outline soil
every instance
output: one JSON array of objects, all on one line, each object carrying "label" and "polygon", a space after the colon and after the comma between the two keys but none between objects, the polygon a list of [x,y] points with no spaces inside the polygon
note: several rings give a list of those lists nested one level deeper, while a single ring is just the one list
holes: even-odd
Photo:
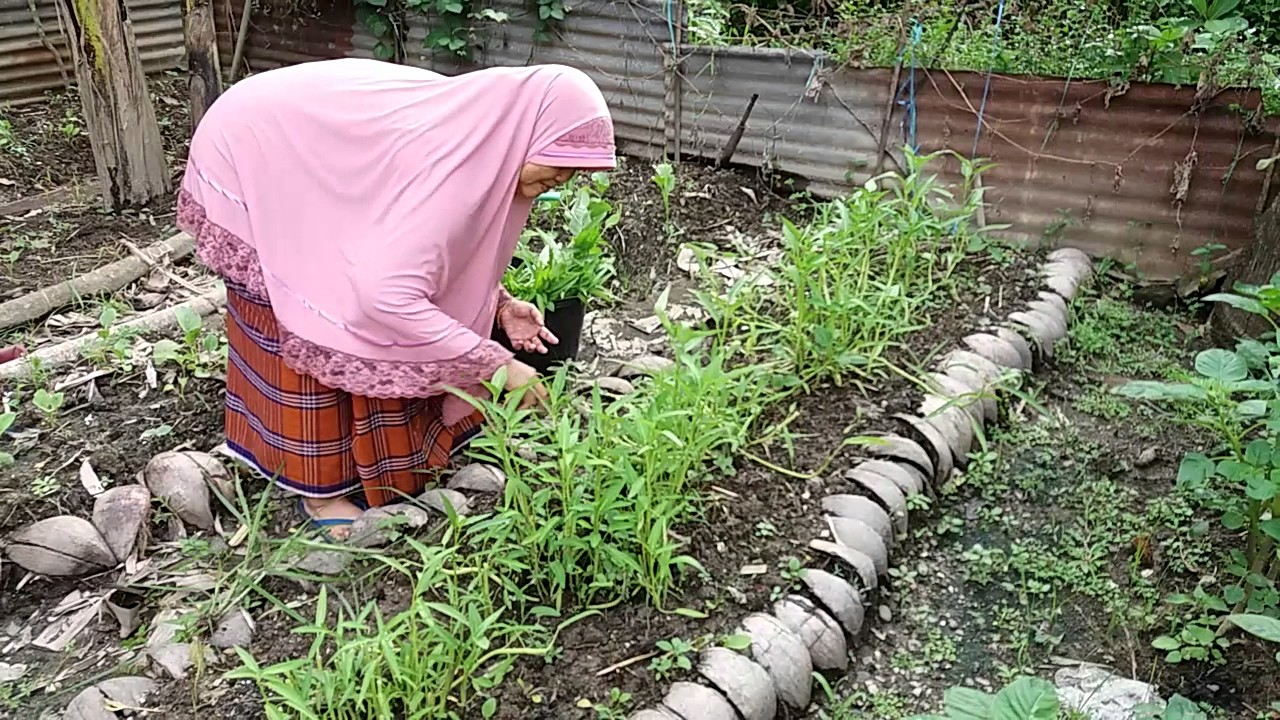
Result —
[{"label": "soil", "polygon": [[[50,94],[47,102],[0,110],[0,301],[58,282],[121,257],[129,251],[117,241],[122,238],[144,243],[173,232],[174,195],[158,199],[145,208],[128,210],[115,214],[105,212],[97,195],[92,147],[80,116],[78,94],[62,91]],[[183,79],[171,74],[151,79],[151,95],[175,181],[181,176],[189,137],[189,118]]]}]

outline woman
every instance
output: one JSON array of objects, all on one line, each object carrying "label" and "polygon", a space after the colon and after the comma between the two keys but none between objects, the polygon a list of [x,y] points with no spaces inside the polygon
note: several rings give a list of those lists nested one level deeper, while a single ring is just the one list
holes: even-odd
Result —
[{"label": "woman", "polygon": [[228,452],[299,496],[301,509],[313,523],[342,538],[365,504],[376,506],[414,496],[479,428],[480,415],[448,388],[481,392],[479,385],[505,366],[507,389],[530,388],[525,400],[534,401],[543,393],[535,372],[489,338],[496,320],[517,350],[542,351],[555,340],[535,307],[510,298],[499,286],[535,197],[567,181],[576,169],[609,169],[615,166],[612,123],[602,94],[582,72],[563,66],[489,69],[451,78],[415,68],[369,60],[345,59],[297,65],[256,75],[231,87],[204,116],[193,139],[178,205],[179,225],[198,239],[198,256],[227,283],[228,364],[225,419]]}]

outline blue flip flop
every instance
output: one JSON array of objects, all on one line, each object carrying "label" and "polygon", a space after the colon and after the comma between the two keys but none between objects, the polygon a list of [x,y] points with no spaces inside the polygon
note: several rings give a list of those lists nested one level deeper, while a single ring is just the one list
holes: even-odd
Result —
[{"label": "blue flip flop", "polygon": [[351,526],[355,521],[351,519],[337,518],[315,518],[307,511],[304,500],[300,498],[297,505],[298,512],[309,526],[319,532],[324,538],[330,542],[339,541],[330,534],[329,529],[335,527]]}]

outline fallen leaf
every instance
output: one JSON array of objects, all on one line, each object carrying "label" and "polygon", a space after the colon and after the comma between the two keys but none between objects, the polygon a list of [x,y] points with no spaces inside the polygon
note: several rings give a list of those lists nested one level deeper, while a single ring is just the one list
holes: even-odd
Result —
[{"label": "fallen leaf", "polygon": [[79,481],[89,495],[95,497],[105,492],[106,488],[104,484],[92,466],[87,457],[81,464],[79,470]]}]

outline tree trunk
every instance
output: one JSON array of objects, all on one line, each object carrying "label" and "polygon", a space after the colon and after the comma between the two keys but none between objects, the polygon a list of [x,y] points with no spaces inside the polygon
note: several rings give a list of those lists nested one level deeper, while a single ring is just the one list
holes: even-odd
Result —
[{"label": "tree trunk", "polygon": [[167,193],[171,184],[154,107],[150,98],[135,39],[123,0],[59,0],[58,7],[72,50],[75,73],[87,130],[90,137],[103,203],[111,211],[133,205],[142,205]]},{"label": "tree trunk", "polygon": [[[1280,271],[1280,197],[1276,198],[1268,210],[1258,217],[1255,229],[1255,240],[1248,259],[1228,273],[1223,289],[1228,292],[1233,291],[1235,284],[1262,285],[1268,284],[1273,276]],[[1218,303],[1211,314],[1210,325],[1212,338],[1217,344],[1231,346],[1238,338],[1255,337],[1271,330],[1271,326],[1261,317]]]},{"label": "tree trunk", "polygon": [[212,6],[210,0],[187,0],[184,30],[185,43],[188,56],[191,129],[193,134],[203,116],[222,91],[216,33]]}]

